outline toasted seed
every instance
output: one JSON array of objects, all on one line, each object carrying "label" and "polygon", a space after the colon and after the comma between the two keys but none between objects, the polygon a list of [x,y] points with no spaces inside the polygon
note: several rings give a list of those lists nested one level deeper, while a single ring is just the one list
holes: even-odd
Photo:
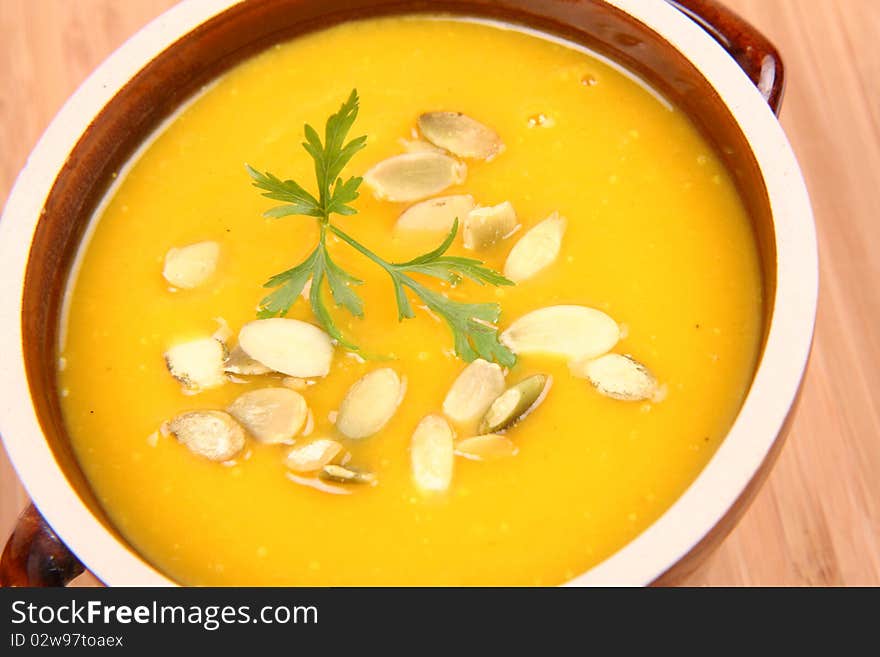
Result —
[{"label": "toasted seed", "polygon": [[553,263],[558,256],[566,226],[566,219],[555,212],[546,219],[536,225],[524,234],[514,246],[509,254],[504,267],[504,275],[515,282],[521,282],[533,276]]},{"label": "toasted seed", "polygon": [[229,414],[221,411],[207,410],[186,412],[177,416],[167,423],[165,429],[176,437],[178,441],[194,453],[215,462],[228,461],[241,452],[245,445],[245,431]]},{"label": "toasted seed", "polygon": [[442,492],[448,489],[452,481],[454,454],[454,433],[448,422],[442,416],[434,414],[423,418],[414,431],[411,441],[411,463],[413,479],[417,487],[424,492]]},{"label": "toasted seed", "polygon": [[503,371],[498,364],[490,363],[483,359],[476,359],[465,367],[456,379],[448,392],[443,404],[443,412],[454,421],[462,423],[473,421],[482,416],[494,400],[504,391],[505,383]]},{"label": "toasted seed", "polygon": [[355,382],[348,391],[340,406],[335,426],[346,436],[353,439],[365,438],[381,430],[394,414],[403,398],[405,386],[395,371],[389,368],[381,368],[368,373]]},{"label": "toasted seed", "polygon": [[512,205],[508,200],[498,205],[487,207],[478,207],[469,212],[464,220],[462,234],[464,247],[468,249],[486,249],[513,234],[518,227],[516,213]]},{"label": "toasted seed", "polygon": [[283,386],[292,390],[299,392],[301,392],[307,389],[310,383],[308,380],[297,377],[284,377],[281,382]]},{"label": "toasted seed", "polygon": [[504,391],[491,405],[480,423],[479,430],[480,434],[487,434],[502,431],[524,418],[542,402],[551,383],[551,378],[543,374],[536,374],[525,379]]},{"label": "toasted seed", "polygon": [[344,466],[332,464],[324,465],[319,474],[320,478],[326,480],[342,483],[367,484],[373,484],[377,483],[377,478],[375,474],[358,470],[350,466]]},{"label": "toasted seed", "polygon": [[461,223],[474,206],[474,198],[470,195],[452,195],[425,200],[416,204],[407,209],[398,219],[395,225],[396,230],[419,230],[448,232],[452,227],[457,217]]},{"label": "toasted seed", "polygon": [[252,321],[244,325],[239,334],[239,345],[246,354],[272,370],[295,377],[308,377],[325,376],[329,371],[333,355],[333,346],[330,338],[324,331],[309,323],[297,320],[284,318],[271,318]]},{"label": "toasted seed", "polygon": [[612,318],[603,312],[589,307],[572,305],[558,305],[538,309],[519,318],[500,335],[500,342],[517,354],[541,353],[564,357],[571,360],[582,358],[595,358],[611,350],[619,340],[619,328]]},{"label": "toasted seed", "polygon": [[178,288],[187,289],[195,288],[207,281],[215,271],[220,252],[220,246],[217,242],[205,241],[182,247],[173,247],[167,251],[164,262],[163,276],[172,285]]},{"label": "toasted seed", "polygon": [[338,441],[327,439],[317,439],[306,445],[295,447],[287,455],[285,463],[289,469],[298,472],[313,472],[321,469],[332,462],[343,451],[343,447]]},{"label": "toasted seed", "polygon": [[402,146],[405,152],[410,153],[430,151],[431,152],[444,153],[444,150],[424,140],[418,139],[414,139],[410,140],[406,139],[400,139],[399,142]]},{"label": "toasted seed", "polygon": [[374,192],[378,198],[399,202],[416,201],[439,193],[450,186],[461,183],[466,179],[467,168],[465,164],[447,155],[428,151],[424,151],[394,156],[379,162],[364,174],[363,180]]},{"label": "toasted seed", "polygon": [[573,374],[587,379],[601,394],[615,399],[627,401],[637,401],[655,398],[658,388],[657,381],[653,374],[641,363],[628,355],[610,353],[595,359],[587,360],[579,359],[569,364]]},{"label": "toasted seed", "polygon": [[167,367],[172,376],[182,383],[186,391],[195,392],[220,386],[226,382],[223,364],[227,356],[224,344],[213,338],[202,338],[192,341],[178,344],[170,348],[164,355]]},{"label": "toasted seed", "polygon": [[473,460],[484,461],[495,460],[515,456],[519,450],[513,442],[504,436],[496,434],[485,434],[464,439],[455,443],[455,454]]},{"label": "toasted seed", "polygon": [[308,437],[314,431],[315,425],[314,415],[311,409],[309,409],[304,426],[299,433],[303,437]]},{"label": "toasted seed", "polygon": [[270,387],[245,392],[234,400],[227,410],[234,417],[260,442],[267,444],[289,443],[298,433],[305,423],[308,413],[308,408],[304,399],[299,393],[286,388]]},{"label": "toasted seed", "polygon": [[424,137],[430,142],[460,157],[474,158],[489,160],[504,150],[504,146],[500,137],[495,131],[461,112],[427,112],[418,117],[418,127]]},{"label": "toasted seed", "polygon": [[240,346],[235,346],[229,353],[224,365],[224,370],[229,373],[244,375],[260,375],[272,372],[272,370],[256,360],[250,357]]},{"label": "toasted seed", "polygon": [[211,337],[225,345],[227,345],[233,333],[226,320],[221,317],[217,317],[213,319],[219,325]]},{"label": "toasted seed", "polygon": [[313,476],[304,477],[288,472],[284,474],[288,479],[297,484],[315,489],[322,492],[339,495],[349,495],[352,491],[345,487],[328,484]]}]

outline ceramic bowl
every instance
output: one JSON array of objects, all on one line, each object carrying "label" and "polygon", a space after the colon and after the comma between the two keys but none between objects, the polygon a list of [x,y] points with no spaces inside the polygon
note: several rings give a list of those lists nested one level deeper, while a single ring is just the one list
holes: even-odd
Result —
[{"label": "ceramic bowl", "polygon": [[[192,94],[229,67],[272,44],[332,24],[361,17],[431,11],[518,24],[590,47],[642,76],[685,111],[722,155],[748,208],[762,260],[767,303],[762,354],[747,397],[728,435],[703,471],[656,522],[611,557],[570,581],[570,585],[670,583],[690,570],[732,528],[765,477],[779,449],[803,377],[811,345],[817,297],[818,264],[811,207],[798,164],[774,113],[782,95],[782,63],[773,47],[752,28],[710,0],[478,0],[256,0],[241,3],[224,0],[184,1],[142,29],[102,64],[64,105],[33,151],[8,200],[0,224],[0,351],[3,355],[0,431],[10,458],[48,528],[35,513],[22,524],[4,556],[7,583],[17,564],[39,563],[47,538],[63,554],[63,544],[107,585],[163,585],[174,584],[141,557],[114,531],[95,501],[70,449],[56,391],[57,342],[65,281],[83,232],[114,174],[156,127]],[[30,571],[16,581],[62,583],[66,577],[44,580]]]}]

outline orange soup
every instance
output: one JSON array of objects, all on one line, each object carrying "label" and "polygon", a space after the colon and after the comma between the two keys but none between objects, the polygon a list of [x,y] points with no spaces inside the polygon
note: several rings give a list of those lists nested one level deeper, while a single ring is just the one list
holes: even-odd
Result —
[{"label": "orange soup", "polygon": [[77,457],[115,528],[154,566],[183,585],[550,585],[564,582],[614,553],[659,517],[695,478],[728,432],[747,391],[758,355],[763,301],[759,262],[747,213],[724,166],[685,115],[635,76],[585,50],[503,25],[404,16],[346,24],[273,47],[223,75],[166,124],[127,167],[99,211],[69,283],[59,366],[62,405]]}]

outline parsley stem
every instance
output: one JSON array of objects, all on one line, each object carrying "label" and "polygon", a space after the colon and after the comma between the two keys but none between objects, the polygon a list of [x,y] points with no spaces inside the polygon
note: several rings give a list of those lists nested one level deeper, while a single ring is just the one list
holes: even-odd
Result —
[{"label": "parsley stem", "polygon": [[[392,273],[392,265],[358,242],[353,238],[334,225],[328,223],[327,227],[338,237],[358,251],[379,265],[389,273]],[[322,239],[323,237],[323,225],[322,227]]]},{"label": "parsley stem", "polygon": [[331,233],[382,268],[392,280],[399,320],[416,317],[407,290],[420,299],[427,307],[446,321],[454,337],[456,353],[468,362],[480,357],[509,366],[514,364],[516,356],[499,342],[496,325],[501,309],[498,303],[469,303],[450,299],[442,292],[432,290],[410,276],[425,276],[456,285],[464,277],[479,284],[510,285],[514,283],[473,258],[444,255],[451,245],[458,229],[457,218],[443,242],[436,249],[405,262],[388,262],[333,224],[329,219],[335,214],[349,217],[358,211],[350,204],[357,199],[361,177],[342,178],[342,171],[353,156],[366,145],[366,135],[345,141],[358,113],[358,96],[354,89],[338,112],[327,119],[323,141],[315,129],[306,123],[304,148],[314,161],[318,193],[316,197],[294,180],[283,180],[269,172],[262,172],[245,165],[254,186],[261,190],[264,196],[283,203],[266,211],[263,215],[270,217],[301,215],[315,218],[319,226],[319,243],[305,261],[270,278],[264,286],[276,289],[260,301],[259,317],[284,316],[301,295],[311,275],[311,286],[308,301],[316,318],[330,336],[350,349],[357,350],[357,346],[347,341],[334,322],[322,292],[328,288],[336,305],[343,307],[354,317],[363,317],[363,300],[353,288],[363,283],[333,261],[326,243],[327,233]]}]

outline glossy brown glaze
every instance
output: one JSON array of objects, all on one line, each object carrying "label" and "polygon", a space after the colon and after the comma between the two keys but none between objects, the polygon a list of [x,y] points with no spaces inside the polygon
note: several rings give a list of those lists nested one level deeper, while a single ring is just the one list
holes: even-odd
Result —
[{"label": "glossy brown glaze", "polygon": [[[37,415],[58,463],[87,506],[117,538],[75,461],[62,419],[57,392],[56,368],[60,307],[70,267],[90,217],[116,173],[143,140],[188,97],[231,66],[274,43],[352,19],[402,13],[446,13],[487,18],[531,27],[587,46],[615,60],[646,79],[687,113],[717,150],[732,173],[751,216],[764,270],[765,333],[772,317],[776,261],[772,220],[765,187],[750,147],[728,109],[695,67],[658,35],[619,10],[596,0],[297,0],[255,0],[235,6],[200,26],[151,61],[113,98],[85,132],[56,179],[35,232],[27,268],[23,298],[22,327],[25,365]],[[683,0],[677,3],[694,17],[705,15],[699,23],[727,48],[753,80],[767,80],[766,67],[754,65],[770,57],[779,62],[774,48],[748,25],[710,0]],[[733,506],[725,519],[711,534],[725,535],[744,511],[746,501]],[[780,63],[765,96],[772,105],[781,99],[782,71]],[[741,498],[747,500],[762,478],[758,475]],[[693,554],[706,552],[701,543]],[[769,456],[762,471],[773,461]]]},{"label": "glossy brown glaze", "polygon": [[712,36],[734,59],[757,87],[776,114],[780,111],[784,88],[784,69],[782,60],[774,45],[752,26],[739,16],[715,0],[666,0],[687,15]]},{"label": "glossy brown glaze", "polygon": [[60,540],[33,505],[29,505],[22,513],[14,531],[7,543],[0,558],[0,586],[6,587],[23,586],[64,586],[84,571],[84,567]]}]

